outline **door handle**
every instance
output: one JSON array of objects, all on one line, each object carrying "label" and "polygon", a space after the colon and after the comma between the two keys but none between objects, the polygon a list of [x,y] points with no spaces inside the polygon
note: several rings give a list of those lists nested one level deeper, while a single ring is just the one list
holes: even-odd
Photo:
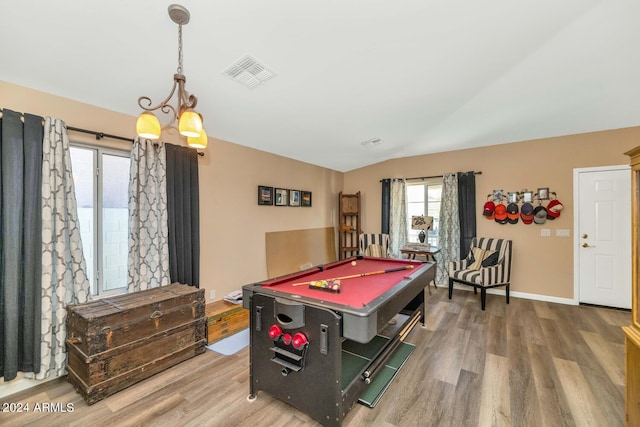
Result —
[{"label": "door handle", "polygon": [[587,244],[586,242],[582,244],[582,247],[585,248],[591,247],[595,247],[593,244],[593,246],[588,244],[588,242]]}]

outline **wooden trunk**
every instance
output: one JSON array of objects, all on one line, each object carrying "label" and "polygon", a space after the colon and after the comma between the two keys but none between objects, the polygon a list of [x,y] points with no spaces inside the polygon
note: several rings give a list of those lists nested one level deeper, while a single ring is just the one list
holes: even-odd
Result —
[{"label": "wooden trunk", "polygon": [[67,307],[67,363],[68,379],[83,396],[89,405],[110,395],[169,367],[203,352],[206,344],[206,327],[204,291],[190,286],[176,283],[166,286]]}]

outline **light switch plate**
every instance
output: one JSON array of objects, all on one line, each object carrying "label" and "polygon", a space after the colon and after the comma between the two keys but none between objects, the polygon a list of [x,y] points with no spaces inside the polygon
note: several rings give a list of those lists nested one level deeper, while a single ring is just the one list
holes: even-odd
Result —
[{"label": "light switch plate", "polygon": [[550,237],[551,233],[550,234],[550,229],[541,229],[540,232],[540,236],[543,237]]},{"label": "light switch plate", "polygon": [[570,237],[570,230],[568,229],[557,229],[556,232],[556,237]]}]

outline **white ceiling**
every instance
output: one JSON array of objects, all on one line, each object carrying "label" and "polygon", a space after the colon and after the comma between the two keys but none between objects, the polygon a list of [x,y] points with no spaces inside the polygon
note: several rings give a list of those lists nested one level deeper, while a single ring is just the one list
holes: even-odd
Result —
[{"label": "white ceiling", "polygon": [[[209,136],[344,172],[392,158],[570,134],[640,125],[640,0],[486,0],[322,0],[180,0],[191,12],[191,20],[184,28],[184,68],[188,91],[199,97],[198,110],[203,114]],[[0,0],[0,79],[135,116],[140,112],[136,99],[145,94],[156,104],[169,94],[177,64],[177,25],[171,21],[166,10],[170,2],[142,0],[79,1]],[[228,78],[223,71],[247,53],[275,72],[278,76],[251,90]],[[379,137],[381,144],[365,147],[362,142]]]}]

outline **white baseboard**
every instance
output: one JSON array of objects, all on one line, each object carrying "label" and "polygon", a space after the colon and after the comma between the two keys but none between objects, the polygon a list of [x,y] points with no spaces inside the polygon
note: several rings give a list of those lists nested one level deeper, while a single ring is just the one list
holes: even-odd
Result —
[{"label": "white baseboard", "polygon": [[[510,291],[510,297],[514,297],[526,299],[542,301],[570,305],[579,305],[577,300],[570,298],[563,298],[545,295]],[[492,288],[487,290],[487,293],[505,296],[507,291],[503,289]],[[468,291],[473,291],[473,287],[464,285],[458,285],[454,284],[454,289]],[[448,291],[448,285],[439,285],[439,287],[445,287]]]},{"label": "white baseboard", "polygon": [[[29,379],[22,377],[17,377],[17,378],[8,382],[0,382],[0,399],[28,389],[47,382],[59,377],[48,378],[41,380]],[[21,375],[20,373],[17,375]]]},{"label": "white baseboard", "polygon": [[[526,299],[557,303],[568,305],[579,305],[578,302],[571,298],[563,298],[545,295],[510,291],[510,296]],[[497,289],[488,289],[487,292],[493,294],[506,295],[506,291]]]}]

